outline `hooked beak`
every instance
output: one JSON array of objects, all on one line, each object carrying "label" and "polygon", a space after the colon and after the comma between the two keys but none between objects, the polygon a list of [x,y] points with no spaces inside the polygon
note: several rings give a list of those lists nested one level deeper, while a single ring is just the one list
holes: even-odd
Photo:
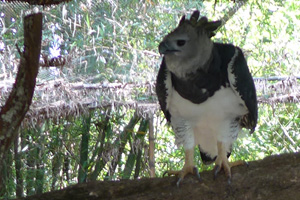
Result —
[{"label": "hooked beak", "polygon": [[171,54],[180,51],[174,48],[170,45],[169,46],[168,42],[164,41],[160,43],[159,46],[159,52],[162,56],[163,53],[163,55],[167,54]]}]

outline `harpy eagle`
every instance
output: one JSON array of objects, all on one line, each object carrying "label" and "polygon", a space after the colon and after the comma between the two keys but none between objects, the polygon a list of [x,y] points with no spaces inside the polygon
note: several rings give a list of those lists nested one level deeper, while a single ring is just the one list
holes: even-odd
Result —
[{"label": "harpy eagle", "polygon": [[177,145],[183,145],[185,156],[185,163],[182,171],[166,171],[169,175],[173,174],[179,176],[177,186],[187,173],[192,173],[200,177],[197,168],[194,167],[194,147],[198,145],[203,163],[215,162],[214,174],[217,175],[219,171],[223,168],[228,177],[228,181],[230,181],[231,175],[231,167],[243,163],[243,161],[231,163],[227,160],[231,153],[232,145],[237,138],[239,131],[243,128],[248,128],[252,134],[256,126],[258,114],[257,109],[257,100],[255,86],[242,51],[239,47],[234,46],[230,44],[224,44],[212,42],[210,38],[215,35],[213,32],[221,25],[221,21],[216,21],[208,22],[207,17],[202,17],[198,20],[200,13],[199,11],[194,11],[189,20],[183,16],[177,28],[167,35],[159,45],[159,52],[164,55],[157,77],[156,87],[156,91],[161,108],[167,120],[171,125],[174,132]]}]

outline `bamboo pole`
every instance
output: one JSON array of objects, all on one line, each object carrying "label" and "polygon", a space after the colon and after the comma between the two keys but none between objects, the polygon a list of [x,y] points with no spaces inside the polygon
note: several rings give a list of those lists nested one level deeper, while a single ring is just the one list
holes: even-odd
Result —
[{"label": "bamboo pole", "polygon": [[152,116],[149,121],[149,161],[150,173],[150,177],[155,177],[155,161],[154,152],[155,148],[154,139],[155,141],[154,133],[153,116]]}]

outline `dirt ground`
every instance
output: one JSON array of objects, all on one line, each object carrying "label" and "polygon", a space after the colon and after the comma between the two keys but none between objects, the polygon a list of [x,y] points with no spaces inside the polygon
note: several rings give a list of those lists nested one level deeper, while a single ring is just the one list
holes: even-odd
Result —
[{"label": "dirt ground", "polygon": [[181,183],[179,189],[176,185],[177,177],[151,178],[146,178],[138,180],[111,181],[99,182],[91,182],[83,184],[77,184],[61,190],[25,198],[21,199],[34,200],[61,200],[65,199],[84,200],[100,200],[104,199],[129,200],[133,199],[144,200],[196,200],[250,200],[254,199],[265,200],[300,200],[300,153],[294,154],[286,154],[268,157],[262,160],[249,162],[249,166],[239,166],[232,168],[232,181],[230,185],[228,183],[224,173],[220,173],[216,180],[213,179],[213,172],[209,171],[201,172],[201,179],[200,183],[195,176],[187,176]]}]

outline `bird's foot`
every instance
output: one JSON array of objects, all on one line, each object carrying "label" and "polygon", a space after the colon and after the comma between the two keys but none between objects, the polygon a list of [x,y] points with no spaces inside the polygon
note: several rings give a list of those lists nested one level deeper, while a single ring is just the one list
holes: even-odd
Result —
[{"label": "bird's foot", "polygon": [[187,174],[192,174],[196,175],[196,176],[200,182],[201,180],[200,175],[198,170],[199,169],[194,166],[184,166],[182,170],[178,171],[169,170],[169,171],[164,172],[163,176],[165,176],[167,174],[169,176],[174,175],[179,177],[179,178],[176,184],[178,188],[180,184],[180,183],[184,178]]},{"label": "bird's foot", "polygon": [[222,158],[217,157],[216,162],[215,160],[214,174],[214,178],[215,180],[218,174],[221,170],[222,169],[224,169],[226,175],[228,179],[227,181],[229,185],[230,183],[231,185],[231,167],[233,167],[241,165],[248,165],[248,163],[246,161],[240,160],[233,162],[229,162],[227,158],[228,157]]}]

